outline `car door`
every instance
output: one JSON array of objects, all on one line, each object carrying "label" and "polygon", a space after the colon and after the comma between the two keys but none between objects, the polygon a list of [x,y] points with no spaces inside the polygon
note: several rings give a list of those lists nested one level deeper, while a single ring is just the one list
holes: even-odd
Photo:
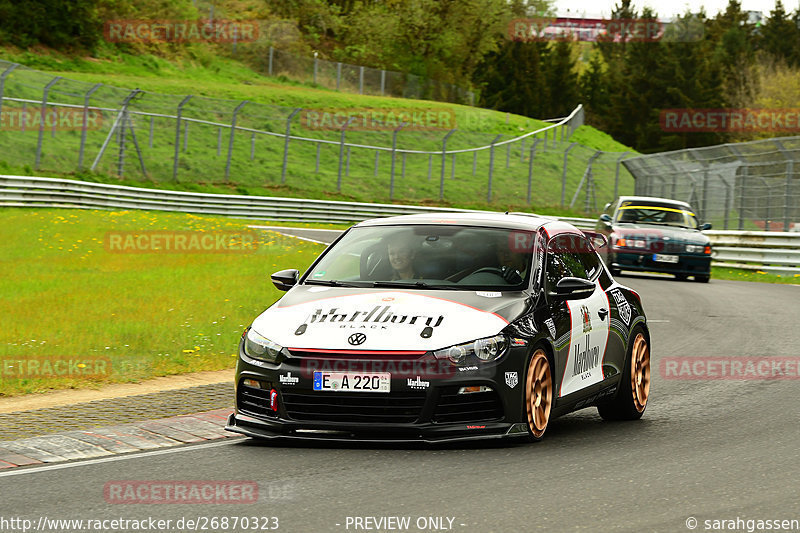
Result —
[{"label": "car door", "polygon": [[547,280],[549,293],[561,278],[570,276],[590,280],[595,284],[595,291],[587,298],[563,301],[551,297],[551,314],[559,329],[569,332],[568,339],[560,337],[555,347],[558,353],[557,361],[564,367],[555,369],[560,383],[557,397],[563,397],[581,391],[604,380],[602,366],[606,351],[609,333],[609,303],[606,293],[599,280],[603,269],[589,241],[584,236],[573,233],[561,233],[552,237],[548,246]]}]

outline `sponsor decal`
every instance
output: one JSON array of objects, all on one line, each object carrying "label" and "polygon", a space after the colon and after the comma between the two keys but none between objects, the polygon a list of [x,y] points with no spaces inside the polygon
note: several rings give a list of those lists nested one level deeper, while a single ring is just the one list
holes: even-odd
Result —
[{"label": "sponsor decal", "polygon": [[627,327],[630,324],[631,316],[632,315],[631,308],[629,303],[619,289],[611,289],[610,293],[614,299],[617,306],[619,315],[621,319]]},{"label": "sponsor decal", "polygon": [[288,374],[283,375],[279,375],[279,383],[286,385],[296,385],[299,381],[299,377],[293,376],[291,372],[286,373]]},{"label": "sponsor decal", "polygon": [[430,381],[423,381],[419,375],[415,379],[407,378],[407,387],[414,389],[427,389],[430,385]]},{"label": "sponsor decal", "polygon": [[512,337],[511,342],[512,346],[527,346],[527,341],[523,339],[513,338]]},{"label": "sponsor decal", "polygon": [[[412,315],[395,313],[390,305],[376,305],[369,311],[363,310],[348,312],[339,312],[338,307],[331,307],[327,312],[320,308],[315,309],[297,329],[294,335],[301,335],[306,332],[309,325],[330,324],[337,325],[341,328],[354,329],[380,329],[385,330],[390,325],[396,326],[407,325],[425,325],[420,334],[421,338],[430,338],[435,328],[440,327],[444,320],[444,315],[434,316],[430,315]],[[352,346],[350,339],[356,336],[351,336],[348,340]]]},{"label": "sponsor decal", "polygon": [[599,362],[599,346],[591,346],[590,341],[590,336],[586,335],[585,340],[585,344],[582,345],[581,342],[577,342],[574,346],[573,373],[575,375],[581,375],[597,367]]},{"label": "sponsor decal", "polygon": [[550,334],[551,338],[555,339],[556,335],[556,328],[554,322],[552,318],[548,318],[544,321],[547,327]]},{"label": "sponsor decal", "polygon": [[473,371],[478,370],[478,367],[476,366],[468,366],[466,367],[458,367],[458,371],[463,372],[469,371]]},{"label": "sponsor decal", "polygon": [[271,389],[270,394],[270,408],[273,412],[277,412],[278,410],[278,394],[276,390],[277,389]]},{"label": "sponsor decal", "polygon": [[495,298],[500,297],[502,296],[501,292],[476,291],[476,295],[479,296],[489,298]]},{"label": "sponsor decal", "polygon": [[509,388],[515,388],[518,383],[518,372],[505,372],[505,381]]},{"label": "sponsor decal", "polygon": [[356,333],[349,336],[347,340],[349,344],[355,346],[363,344],[366,340],[366,335],[362,333]]},{"label": "sponsor decal", "polygon": [[583,332],[586,333],[590,332],[592,329],[590,315],[587,305],[582,305],[580,309],[581,316],[583,325]]},{"label": "sponsor decal", "polygon": [[487,427],[484,425],[467,425],[466,428],[469,429],[484,429]]}]

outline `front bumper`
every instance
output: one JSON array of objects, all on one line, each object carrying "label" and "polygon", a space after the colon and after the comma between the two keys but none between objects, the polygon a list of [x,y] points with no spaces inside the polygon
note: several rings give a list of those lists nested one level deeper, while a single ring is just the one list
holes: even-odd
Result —
[{"label": "front bumper", "polygon": [[[287,357],[280,364],[272,365],[249,359],[240,352],[236,375],[236,411],[228,420],[227,430],[256,438],[273,439],[385,442],[442,442],[521,437],[527,436],[527,426],[522,419],[522,378],[514,361],[525,351],[514,354],[512,349],[498,363],[462,371],[451,368],[445,372],[427,360],[408,361],[365,359],[346,360]],[[388,371],[391,375],[390,392],[314,391],[314,371],[353,372]],[[479,392],[463,392],[465,387],[483,387]],[[506,376],[506,372],[514,374],[516,381]]]},{"label": "front bumper", "polygon": [[654,260],[655,253],[649,252],[633,252],[627,251],[614,251],[611,266],[616,269],[689,275],[696,275],[711,276],[711,255],[703,255],[680,253],[668,254],[678,256],[678,263],[658,262]]}]

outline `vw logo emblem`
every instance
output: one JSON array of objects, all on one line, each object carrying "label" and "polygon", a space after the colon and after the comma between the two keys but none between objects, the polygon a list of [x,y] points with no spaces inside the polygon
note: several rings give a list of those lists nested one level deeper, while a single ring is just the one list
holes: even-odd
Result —
[{"label": "vw logo emblem", "polygon": [[348,338],[348,343],[355,346],[363,344],[366,340],[366,335],[362,333],[357,333],[350,335]]}]

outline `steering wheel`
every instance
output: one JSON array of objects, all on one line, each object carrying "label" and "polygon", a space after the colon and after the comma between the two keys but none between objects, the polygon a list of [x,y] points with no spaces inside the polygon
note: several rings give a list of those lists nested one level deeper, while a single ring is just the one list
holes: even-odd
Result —
[{"label": "steering wheel", "polygon": [[515,285],[522,283],[523,279],[520,272],[512,267],[506,266],[501,267],[483,267],[469,273],[468,275],[473,275],[481,273],[485,273],[497,275],[510,284]]}]

